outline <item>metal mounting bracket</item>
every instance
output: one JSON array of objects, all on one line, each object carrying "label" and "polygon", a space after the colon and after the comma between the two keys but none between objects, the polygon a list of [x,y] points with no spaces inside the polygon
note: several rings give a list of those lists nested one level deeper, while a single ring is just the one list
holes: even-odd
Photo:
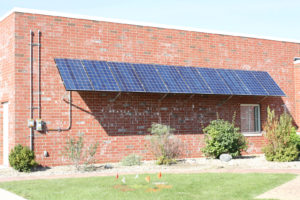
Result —
[{"label": "metal mounting bracket", "polygon": [[121,92],[119,92],[114,98],[109,100],[111,102],[115,102],[121,94]]}]

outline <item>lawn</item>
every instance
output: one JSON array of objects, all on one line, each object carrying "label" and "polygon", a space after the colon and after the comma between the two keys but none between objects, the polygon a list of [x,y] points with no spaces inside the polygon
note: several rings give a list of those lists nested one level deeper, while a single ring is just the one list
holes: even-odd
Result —
[{"label": "lawn", "polygon": [[[95,200],[99,199],[126,200],[143,199],[161,200],[165,199],[188,200],[192,199],[215,200],[252,200],[258,195],[281,184],[293,179],[296,175],[288,174],[258,174],[260,173],[244,174],[216,173],[204,173],[200,174],[163,174],[160,180],[156,174],[140,175],[137,177],[134,175],[119,176],[119,178],[109,176],[108,177],[75,178],[61,179],[43,180],[23,181],[0,183],[0,187],[13,192],[30,200]],[[145,180],[146,176],[150,176],[150,184]],[[121,180],[125,177],[126,183],[124,184]]]}]

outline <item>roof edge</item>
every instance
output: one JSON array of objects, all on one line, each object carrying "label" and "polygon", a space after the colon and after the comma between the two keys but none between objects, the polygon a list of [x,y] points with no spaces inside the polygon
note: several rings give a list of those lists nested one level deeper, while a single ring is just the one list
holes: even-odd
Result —
[{"label": "roof edge", "polygon": [[116,23],[132,25],[136,25],[152,27],[170,29],[187,31],[198,32],[213,34],[218,34],[232,36],[242,37],[246,37],[256,39],[272,40],[286,42],[296,43],[300,44],[300,40],[284,38],[281,38],[266,36],[251,34],[240,33],[221,31],[214,30],[204,29],[189,27],[177,26],[173,25],[159,24],[147,22],[134,21],[130,20],[112,18],[108,18],[93,16],[74,14],[61,12],[42,10],[24,8],[14,7],[14,8],[5,14],[4,16],[0,17],[0,21],[4,20],[7,17],[14,12],[27,13],[43,15],[62,17],[78,19],[82,19],[100,21]]}]

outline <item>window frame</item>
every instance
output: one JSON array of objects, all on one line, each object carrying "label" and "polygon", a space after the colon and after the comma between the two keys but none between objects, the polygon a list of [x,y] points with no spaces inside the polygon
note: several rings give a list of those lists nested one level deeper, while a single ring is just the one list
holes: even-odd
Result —
[{"label": "window frame", "polygon": [[[254,106],[258,107],[258,111],[257,115],[258,121],[257,119],[258,125],[258,131],[252,132],[240,132],[245,136],[262,136],[261,123],[261,118],[260,114],[261,110],[260,108],[260,104],[240,104],[240,107],[245,106]],[[240,121],[241,119],[241,111],[240,113]],[[255,118],[254,120],[256,120]]]}]

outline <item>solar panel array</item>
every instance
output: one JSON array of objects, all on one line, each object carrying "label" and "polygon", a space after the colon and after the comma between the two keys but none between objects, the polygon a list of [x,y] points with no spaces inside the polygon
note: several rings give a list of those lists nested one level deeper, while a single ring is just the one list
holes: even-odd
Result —
[{"label": "solar panel array", "polygon": [[120,62],[95,61],[89,60],[66,59],[55,59],[55,61],[65,86],[66,90],[73,91],[104,91],[127,92],[166,93],[204,94],[231,95],[246,95],[269,96],[286,96],[280,88],[267,72],[257,71],[235,70],[176,66],[164,65],[142,64],[136,64]]}]

